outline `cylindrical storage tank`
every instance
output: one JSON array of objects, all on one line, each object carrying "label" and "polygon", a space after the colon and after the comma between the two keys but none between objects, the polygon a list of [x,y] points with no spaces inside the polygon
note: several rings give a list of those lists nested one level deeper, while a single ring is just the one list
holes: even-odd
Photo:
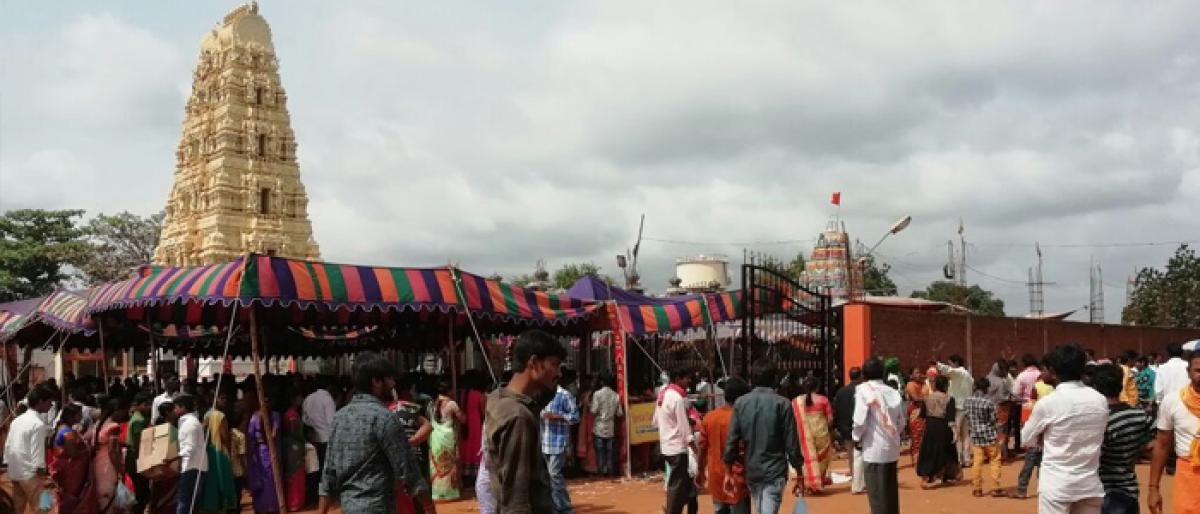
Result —
[{"label": "cylindrical storage tank", "polygon": [[727,288],[730,284],[727,270],[728,262],[724,258],[704,256],[699,257],[678,259],[676,265],[676,275],[681,281],[681,286],[690,289],[706,289],[713,283],[719,284],[722,288]]}]

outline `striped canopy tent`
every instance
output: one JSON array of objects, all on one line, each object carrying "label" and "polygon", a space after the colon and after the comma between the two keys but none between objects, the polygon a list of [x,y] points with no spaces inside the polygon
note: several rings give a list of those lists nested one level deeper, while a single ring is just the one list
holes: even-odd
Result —
[{"label": "striped canopy tent", "polygon": [[[98,287],[92,293],[85,311],[105,320],[104,327],[155,326],[165,348],[210,339],[190,336],[211,328],[228,327],[231,316],[240,327],[249,323],[249,307],[254,307],[263,331],[287,328],[324,329],[328,327],[346,334],[360,333],[368,327],[388,327],[407,332],[406,343],[424,328],[466,325],[468,312],[483,332],[534,326],[564,329],[590,317],[600,309],[597,303],[519,288],[448,267],[430,268],[375,267],[306,261],[252,254],[230,262],[199,267],[171,267],[145,266],[131,279]],[[313,338],[295,333],[269,333],[271,344],[304,343],[360,341],[356,338]],[[373,340],[394,331],[382,331],[360,340]]]},{"label": "striped canopy tent", "polygon": [[[97,326],[86,311],[87,299],[92,290],[58,290],[44,297],[28,301],[35,306],[26,316],[23,323],[4,334],[5,342],[11,342],[19,347],[39,347],[69,350],[94,350],[100,347]],[[111,345],[115,347],[128,347],[133,343],[128,338],[119,337],[123,344]]]},{"label": "striped canopy tent", "polygon": [[578,280],[566,293],[571,296],[589,300],[615,302],[621,325],[625,332],[636,335],[683,331],[706,328],[714,324],[740,318],[742,312],[740,291],[657,298],[647,296],[610,286],[596,277],[588,276]]},{"label": "striped canopy tent", "polygon": [[86,307],[88,313],[121,322],[153,322],[191,326],[227,326],[239,292],[244,266],[244,257],[229,262],[211,265],[188,267],[142,266],[132,278],[99,286],[93,290]]},{"label": "striped canopy tent", "polygon": [[25,326],[34,316],[35,311],[45,298],[43,297],[16,301],[0,304],[0,343],[5,343],[15,337],[19,330]]},{"label": "striped canopy tent", "polygon": [[[599,311],[601,305],[568,296],[541,292],[487,279],[452,267],[418,268],[377,267],[316,262],[254,255],[242,280],[241,298],[244,305],[262,305],[277,311],[282,307],[291,311],[293,325],[333,324],[340,325],[362,325],[387,324],[389,314],[421,313],[460,315],[465,314],[500,325],[525,326],[562,326],[583,321]],[[307,323],[310,312],[337,312],[336,323]]]},{"label": "striped canopy tent", "polygon": [[96,325],[86,310],[90,290],[75,291],[65,290],[59,290],[46,297],[37,310],[37,321],[49,325],[62,332],[69,334],[78,334],[89,338],[97,333]]}]

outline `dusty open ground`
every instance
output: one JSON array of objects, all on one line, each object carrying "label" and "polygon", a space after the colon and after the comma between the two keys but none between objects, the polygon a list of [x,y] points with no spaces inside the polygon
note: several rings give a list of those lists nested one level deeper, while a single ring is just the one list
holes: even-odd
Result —
[{"label": "dusty open ground", "polygon": [[[900,475],[902,512],[918,512],[922,514],[960,514],[966,509],[980,509],[975,512],[1014,514],[1032,514],[1037,512],[1036,499],[1020,500],[972,497],[969,483],[927,491],[920,490],[913,469],[907,465],[907,457],[903,457]],[[579,514],[654,514],[661,511],[664,494],[661,480],[636,479],[628,482],[616,480],[576,480],[571,482],[571,496]],[[849,494],[848,484],[830,486],[828,494],[807,499],[810,512],[814,514],[834,514],[867,512],[866,496]],[[479,512],[474,499],[439,505],[438,514],[462,514]],[[1002,485],[1013,486],[1020,468],[1020,462],[1004,466]],[[706,514],[713,513],[710,497],[700,496],[700,512]],[[1162,485],[1167,504],[1171,504],[1172,486],[1169,476]],[[1143,464],[1137,469],[1143,485],[1143,500],[1148,466]],[[840,472],[846,471],[845,461],[834,463],[833,471]],[[787,498],[782,513],[790,513],[794,500]],[[0,498],[0,512],[10,512],[5,498]],[[11,487],[6,476],[1,482],[5,496]],[[243,512],[252,512],[246,499]],[[1037,490],[1035,478],[1030,490]],[[1148,511],[1143,504],[1143,513]]]}]

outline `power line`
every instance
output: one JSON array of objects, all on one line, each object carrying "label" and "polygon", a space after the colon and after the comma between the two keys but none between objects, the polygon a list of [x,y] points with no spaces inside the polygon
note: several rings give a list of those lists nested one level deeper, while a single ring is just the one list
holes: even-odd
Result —
[{"label": "power line", "polygon": [[815,242],[818,238],[782,240],[748,241],[693,241],[659,238],[644,236],[642,240],[662,243],[667,244],[688,245],[701,246],[751,246],[774,245],[781,245],[807,243]]},{"label": "power line", "polygon": [[993,275],[987,273],[968,265],[967,268],[983,276],[996,280],[1009,283],[1022,285],[1023,286],[1028,284],[1028,281],[1024,280],[1014,280]]},{"label": "power line", "polygon": [[[1137,242],[1086,243],[1070,244],[1041,244],[1040,246],[1044,248],[1102,248],[1125,247],[1157,246],[1190,244],[1200,242],[1200,240],[1169,240],[1167,241]],[[1006,247],[1028,247],[1035,246],[1036,243],[994,242],[971,242],[970,245],[977,246]]]}]

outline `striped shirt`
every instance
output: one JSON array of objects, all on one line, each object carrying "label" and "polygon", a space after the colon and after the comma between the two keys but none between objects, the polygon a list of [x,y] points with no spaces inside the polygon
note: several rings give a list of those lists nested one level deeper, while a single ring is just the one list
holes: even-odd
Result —
[{"label": "striped shirt", "polygon": [[1138,482],[1134,469],[1138,456],[1153,436],[1152,424],[1153,420],[1143,410],[1123,404],[1110,405],[1110,412],[1101,451],[1099,474],[1106,493],[1117,491],[1125,493],[1136,499],[1139,494]]}]

